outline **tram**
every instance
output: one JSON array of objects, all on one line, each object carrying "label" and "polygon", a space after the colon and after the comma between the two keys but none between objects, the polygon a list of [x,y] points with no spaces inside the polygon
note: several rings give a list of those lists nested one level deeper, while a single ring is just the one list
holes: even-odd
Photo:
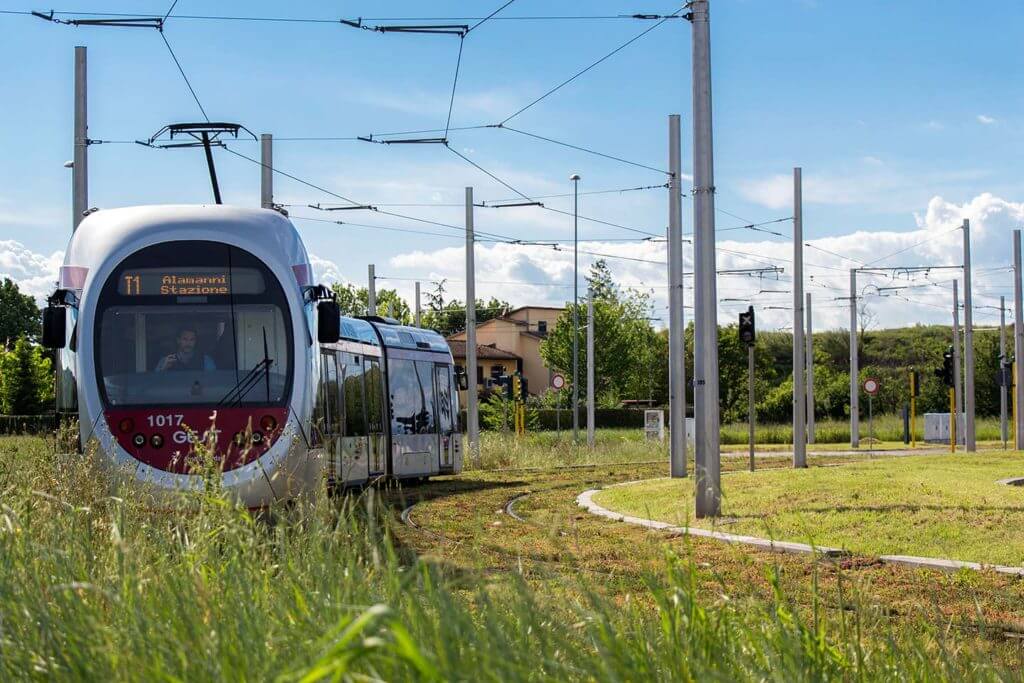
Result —
[{"label": "tram", "polygon": [[332,487],[358,485],[382,478],[419,478],[462,471],[462,442],[459,427],[458,389],[466,377],[454,365],[446,340],[434,331],[403,326],[383,317],[343,318],[329,289],[315,283],[307,252],[292,222],[276,211],[212,205],[130,207],[92,212],[83,220],[70,241],[54,292],[44,310],[44,345],[57,349],[57,412],[78,418],[80,449],[95,448],[104,466],[150,486],[159,495],[202,488],[201,457],[216,464],[223,487],[249,507],[262,507],[326,484]]}]

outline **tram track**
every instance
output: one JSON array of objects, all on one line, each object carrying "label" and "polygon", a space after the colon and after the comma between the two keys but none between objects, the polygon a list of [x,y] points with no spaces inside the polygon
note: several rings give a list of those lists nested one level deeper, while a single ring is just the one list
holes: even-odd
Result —
[{"label": "tram track", "polygon": [[520,522],[525,523],[528,521],[526,520],[515,512],[515,504],[520,501],[532,495],[532,491],[527,491],[513,496],[507,500],[503,507],[503,512],[510,517]]},{"label": "tram track", "polygon": [[[522,571],[524,559],[546,569],[545,574],[549,577],[563,577],[568,572],[579,572],[611,578],[621,576],[622,572],[599,569],[561,561],[543,559],[518,552],[492,547],[491,551],[509,560]],[[938,621],[927,619],[930,623],[960,631],[983,635],[990,634],[1006,640],[1024,641],[1024,628],[1017,628],[1009,624],[974,622],[959,620]],[[434,501],[445,496],[436,496],[411,503],[403,508],[399,516],[403,525],[432,538],[442,540],[443,536],[417,523],[412,516],[413,510],[420,504]],[[527,491],[509,497],[503,505],[500,512],[523,523],[530,523],[515,511],[515,504],[537,492]],[[798,600],[797,604],[809,608],[816,606],[834,613],[858,612],[858,608],[849,605],[815,601]],[[895,622],[911,617],[895,608],[884,607],[874,616],[889,622]],[[571,485],[563,485],[544,491],[549,492],[563,488],[575,488]],[[822,560],[834,565],[839,563],[834,560]],[[670,541],[680,537],[666,537]]]}]

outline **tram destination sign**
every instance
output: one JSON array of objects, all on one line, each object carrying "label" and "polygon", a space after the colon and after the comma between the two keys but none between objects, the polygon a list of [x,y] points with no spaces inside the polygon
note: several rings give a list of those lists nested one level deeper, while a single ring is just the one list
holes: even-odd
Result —
[{"label": "tram destination sign", "polygon": [[159,296],[236,295],[261,294],[264,290],[263,278],[257,270],[249,268],[223,268],[197,267],[193,268],[149,268],[125,270],[120,276],[118,282],[118,293],[125,296]]}]

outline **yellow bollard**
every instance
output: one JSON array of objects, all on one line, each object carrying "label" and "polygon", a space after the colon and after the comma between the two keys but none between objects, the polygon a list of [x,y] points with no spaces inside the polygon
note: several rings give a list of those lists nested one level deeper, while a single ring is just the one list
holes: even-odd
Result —
[{"label": "yellow bollard", "polygon": [[955,453],[956,435],[956,411],[955,394],[953,388],[949,388],[950,408],[950,448],[951,452]]}]

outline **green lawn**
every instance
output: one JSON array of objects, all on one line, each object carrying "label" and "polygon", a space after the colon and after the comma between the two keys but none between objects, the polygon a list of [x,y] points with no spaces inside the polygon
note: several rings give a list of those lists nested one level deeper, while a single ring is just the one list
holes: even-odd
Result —
[{"label": "green lawn", "polygon": [[[723,477],[722,518],[716,522],[705,520],[692,525],[725,531],[843,548],[867,555],[902,554],[1024,566],[1024,487],[999,485],[996,480],[1024,474],[1024,455],[1018,452],[980,454],[912,456],[850,463],[842,466],[736,473]],[[693,523],[692,480],[657,479],[610,488],[594,496],[596,503],[615,511],[677,524]]]}]

